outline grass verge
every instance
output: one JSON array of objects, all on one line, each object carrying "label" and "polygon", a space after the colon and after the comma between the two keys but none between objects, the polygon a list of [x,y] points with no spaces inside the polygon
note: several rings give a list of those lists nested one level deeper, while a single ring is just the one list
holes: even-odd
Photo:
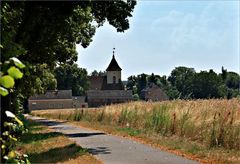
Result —
[{"label": "grass verge", "polygon": [[74,142],[70,140],[62,134],[57,132],[55,132],[51,129],[45,126],[44,126],[32,121],[28,121],[29,131],[29,133],[25,134],[21,139],[19,145],[18,143],[17,150],[18,152],[28,154],[30,162],[33,163],[90,163],[97,164],[102,163],[96,159],[90,154],[88,153],[87,149],[85,149],[79,146]]}]

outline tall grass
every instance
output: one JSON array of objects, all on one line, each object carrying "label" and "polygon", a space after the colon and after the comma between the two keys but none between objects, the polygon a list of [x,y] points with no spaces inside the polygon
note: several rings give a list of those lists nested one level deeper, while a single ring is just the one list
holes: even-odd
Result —
[{"label": "tall grass", "polygon": [[75,110],[74,111],[56,112],[47,111],[43,112],[38,112],[39,115],[51,118],[54,118],[66,120],[79,121],[97,122],[104,124],[118,126],[129,129],[135,129],[149,134],[150,135],[154,133],[163,136],[176,136],[185,138],[189,140],[198,142],[210,148],[213,147],[223,147],[229,149],[233,149],[240,150],[240,99],[233,99],[231,100],[197,100],[193,101],[183,100],[179,100],[153,103],[151,102],[134,102],[114,105],[106,106],[101,109]]}]

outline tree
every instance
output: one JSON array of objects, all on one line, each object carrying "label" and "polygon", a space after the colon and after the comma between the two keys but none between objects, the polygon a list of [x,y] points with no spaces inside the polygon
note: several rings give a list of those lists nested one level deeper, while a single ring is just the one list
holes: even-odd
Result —
[{"label": "tree", "polygon": [[[22,122],[10,111],[8,111],[12,109],[2,109],[1,107],[0,124],[1,122],[0,133],[0,143],[1,147],[0,152],[0,163],[24,163],[28,161],[28,159],[24,159],[21,157],[14,156],[11,154],[17,154],[14,150],[15,146],[16,146],[17,136],[24,131],[24,127]],[[23,74],[20,69],[22,69],[26,66],[21,62],[17,58],[13,57],[6,61],[0,63],[1,67],[1,69],[0,74],[1,72],[0,81],[0,94],[1,98],[6,96],[10,93],[14,91],[11,89],[15,87],[14,86],[17,80],[22,78]],[[1,44],[0,43],[0,48],[3,48]]]},{"label": "tree", "polygon": [[[219,75],[222,79],[222,87],[220,89],[222,97],[227,97],[229,99],[233,97],[238,97],[236,96],[240,95],[239,88],[240,90],[240,77],[238,73],[232,72],[228,72],[226,68],[225,70],[223,66],[222,69],[222,73],[219,74]],[[225,96],[224,94],[225,92]]]},{"label": "tree", "polygon": [[60,90],[66,90],[71,89],[74,96],[79,96],[84,95],[85,92],[88,88],[89,84],[88,80],[87,73],[86,69],[80,68],[79,68],[77,64],[70,65],[68,64],[63,64],[61,65],[55,69],[55,74],[57,81],[57,88]]},{"label": "tree", "polygon": [[106,71],[101,72],[103,71],[101,71],[97,72],[99,71],[95,70],[89,75],[94,76],[102,76],[106,75]]},{"label": "tree", "polygon": [[180,66],[181,67],[176,67],[171,73],[171,74],[168,78],[169,81],[171,82],[172,86],[176,87],[176,89],[180,92],[181,96],[181,98],[190,98],[192,93],[192,86],[193,82],[192,81],[195,74],[195,70],[193,68],[189,68]]},{"label": "tree", "polygon": [[237,73],[233,72],[228,72],[226,78],[225,83],[228,88],[234,89],[238,89],[240,86],[240,77]]},{"label": "tree", "polygon": [[157,79],[156,77],[153,72],[149,77],[148,75],[147,81],[153,83],[155,83],[156,85]]},{"label": "tree", "polygon": [[129,78],[128,76],[127,84],[128,85],[126,85],[128,90],[133,90],[133,87],[136,86],[137,81],[136,76],[130,76]]},{"label": "tree", "polygon": [[140,95],[142,90],[146,87],[148,80],[147,82],[148,78],[148,75],[143,73],[137,76],[137,84],[138,94]]},{"label": "tree", "polygon": [[227,74],[227,69],[224,69],[223,65],[222,68],[222,73],[220,74],[223,80],[226,80]]},{"label": "tree", "polygon": [[240,95],[240,78],[239,74],[238,74],[234,72],[227,72],[226,77],[224,81],[225,85],[227,89],[227,93],[226,95],[228,99],[232,98],[233,97],[238,97],[236,96]]},{"label": "tree", "polygon": [[180,93],[176,88],[177,87],[172,86],[171,83],[167,83],[169,84],[163,86],[163,88],[165,92],[169,98],[170,100],[177,99],[181,98],[181,94]]},{"label": "tree", "polygon": [[193,97],[196,98],[218,98],[221,96],[219,92],[219,88],[221,85],[222,84],[221,77],[216,74],[213,70],[208,71],[210,72],[204,71],[199,72],[201,73],[197,73],[194,75],[193,84]]},{"label": "tree", "polygon": [[[72,62],[77,60],[76,43],[86,47],[90,44],[95,33],[95,29],[103,24],[106,20],[117,29],[118,32],[122,32],[129,28],[129,22],[127,18],[130,17],[136,3],[135,1],[92,1],[87,1],[49,2],[24,1],[26,2],[2,2],[9,6],[8,11],[4,11],[6,12],[14,10],[16,14],[15,18],[12,22],[12,26],[7,22],[2,24],[4,26],[8,24],[11,28],[4,28],[3,33],[8,32],[13,29],[15,33],[12,37],[16,44],[22,45],[22,46],[26,51],[24,55],[20,54],[20,58],[24,61],[28,61],[32,64],[41,64],[46,63],[50,66],[55,66],[56,62]],[[3,45],[7,51],[10,46],[4,40]],[[17,16],[18,12],[20,16]]]},{"label": "tree", "polygon": [[[26,76],[15,86],[16,94],[21,94],[26,98],[36,93],[42,93],[46,90],[48,86],[45,79],[53,78],[52,73],[46,74],[49,70],[53,70],[58,64],[67,63],[73,64],[77,59],[76,44],[80,44],[84,47],[88,46],[92,40],[97,28],[103,25],[106,20],[120,32],[123,32],[129,28],[129,23],[128,18],[132,16],[131,13],[136,5],[136,1],[89,1],[71,1],[47,2],[33,1],[13,2],[7,1],[1,2],[1,39],[3,47],[1,54],[1,60],[4,61],[16,55],[26,66]],[[7,102],[1,104],[2,107],[7,108],[9,107],[9,101],[16,102],[10,93],[2,102]],[[46,73],[37,74],[39,70]]]}]

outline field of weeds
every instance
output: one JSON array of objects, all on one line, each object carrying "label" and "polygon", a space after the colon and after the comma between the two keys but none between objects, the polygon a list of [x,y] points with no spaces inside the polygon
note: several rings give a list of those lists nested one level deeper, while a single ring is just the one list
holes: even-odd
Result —
[{"label": "field of weeds", "polygon": [[96,109],[82,109],[60,110],[44,110],[31,112],[35,115],[51,118],[74,121],[85,121],[93,123],[98,123],[104,125],[109,125],[122,128],[133,129],[137,132],[146,134],[150,136],[152,135],[156,135],[164,137],[174,137],[183,138],[187,140],[201,145],[208,149],[215,148],[222,148],[226,150],[234,150],[239,152],[240,148],[240,99],[235,99],[227,100],[224,99],[220,100],[179,100],[160,102],[135,102],[112,105]]}]

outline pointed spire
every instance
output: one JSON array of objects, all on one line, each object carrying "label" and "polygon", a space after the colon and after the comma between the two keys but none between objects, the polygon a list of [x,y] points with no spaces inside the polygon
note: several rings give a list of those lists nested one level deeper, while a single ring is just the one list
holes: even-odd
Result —
[{"label": "pointed spire", "polygon": [[121,71],[122,70],[118,64],[115,58],[115,48],[113,48],[113,56],[111,61],[109,65],[106,70],[107,71]]}]

